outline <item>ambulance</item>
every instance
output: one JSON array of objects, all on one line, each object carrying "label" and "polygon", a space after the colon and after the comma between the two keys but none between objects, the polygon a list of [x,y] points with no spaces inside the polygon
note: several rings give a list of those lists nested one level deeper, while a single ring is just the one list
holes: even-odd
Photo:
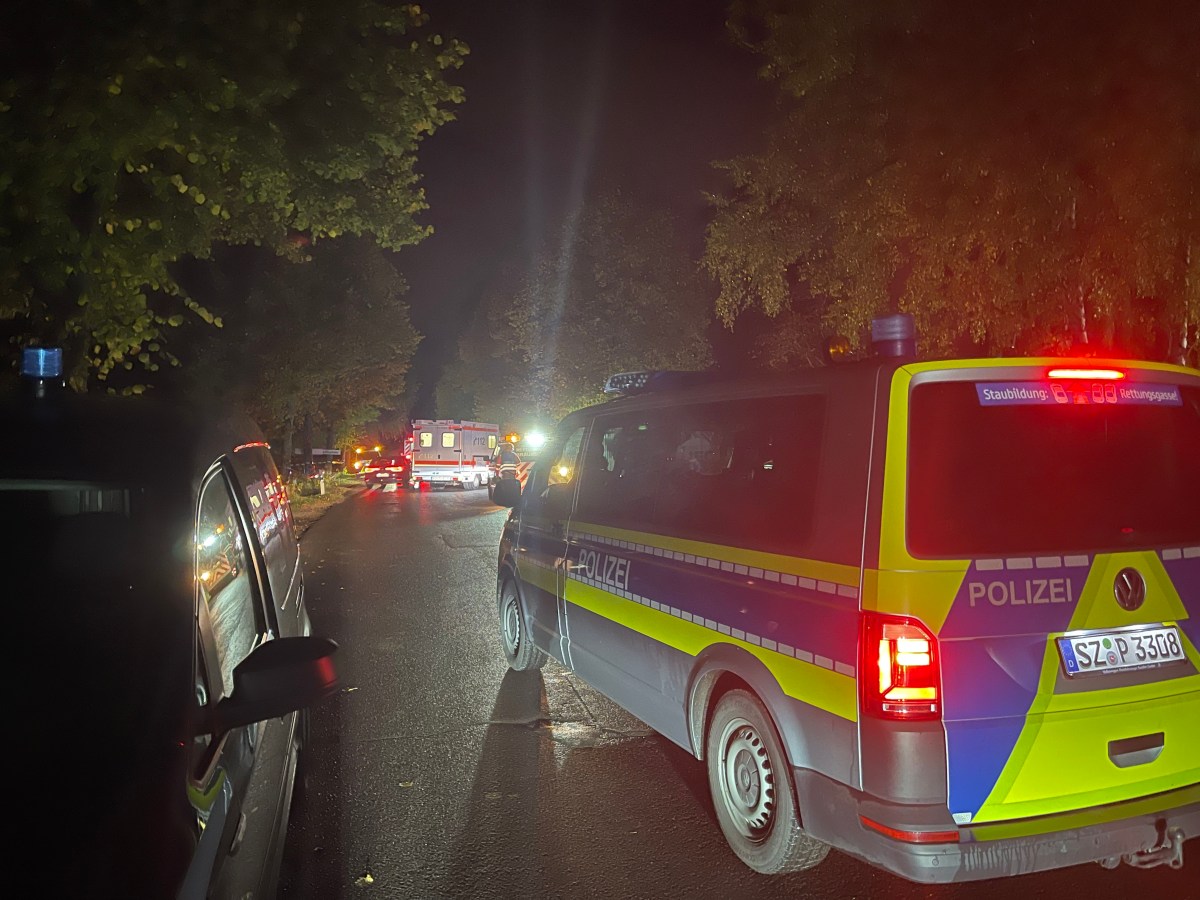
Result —
[{"label": "ambulance", "polygon": [[499,426],[495,424],[449,419],[418,419],[412,421],[410,437],[405,440],[405,447],[411,446],[411,468],[408,482],[413,488],[454,487],[468,490],[488,486],[491,479],[490,460],[498,444]]},{"label": "ambulance", "polygon": [[552,658],[694,756],[706,769],[717,819],[735,855],[758,873],[781,873],[814,867],[834,848],[918,883],[973,881],[1089,863],[1182,867],[1185,844],[1200,828],[1200,370],[1126,359],[1019,358],[920,360],[909,316],[876,319],[871,357],[769,379],[733,380],[706,373],[637,372],[612,376],[606,388],[616,399],[568,415],[558,427],[523,488],[497,484],[495,500],[514,509],[500,539],[496,590],[502,649],[511,668],[533,670]]}]

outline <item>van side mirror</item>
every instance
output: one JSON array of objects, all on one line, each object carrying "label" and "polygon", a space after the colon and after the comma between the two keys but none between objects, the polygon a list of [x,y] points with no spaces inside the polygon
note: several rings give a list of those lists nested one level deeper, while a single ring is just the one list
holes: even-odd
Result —
[{"label": "van side mirror", "polygon": [[234,670],[234,689],[231,695],[222,700],[198,723],[196,734],[220,734],[241,726],[285,715],[323,700],[335,693],[338,686],[338,678],[331,658],[338,645],[330,639],[315,637],[288,637],[268,641],[251,652]]},{"label": "van side mirror", "polygon": [[521,482],[514,478],[501,478],[496,483],[493,493],[493,500],[497,505],[511,508],[517,505],[521,496]]}]

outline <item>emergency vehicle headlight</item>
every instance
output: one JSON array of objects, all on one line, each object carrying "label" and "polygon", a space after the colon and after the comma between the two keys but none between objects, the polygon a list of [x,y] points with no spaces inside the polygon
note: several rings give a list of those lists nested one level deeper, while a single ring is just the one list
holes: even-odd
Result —
[{"label": "emergency vehicle headlight", "polygon": [[537,431],[533,431],[526,434],[524,443],[530,448],[535,450],[540,448],[545,444],[547,439],[544,433]]}]

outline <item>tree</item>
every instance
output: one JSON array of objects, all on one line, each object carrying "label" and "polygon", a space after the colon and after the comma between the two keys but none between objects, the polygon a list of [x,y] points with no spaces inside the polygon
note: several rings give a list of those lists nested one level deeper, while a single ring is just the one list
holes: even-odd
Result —
[{"label": "tree", "polygon": [[1200,39],[1200,7],[1159,4],[1135,7],[1113,2],[1016,3],[999,6],[921,0],[882,4],[791,3],[745,0],[731,20],[735,36],[765,59],[763,73],[777,80],[787,100],[763,155],[726,162],[734,189],[716,199],[704,263],[721,284],[717,313],[730,326],[746,308],[802,317],[792,333],[792,358],[812,355],[820,335],[806,320],[857,338],[873,315],[896,308],[914,313],[925,350],[935,353],[1115,352],[1197,363],[1200,346],[1200,193],[1200,69],[1194,49]]},{"label": "tree", "polygon": [[[227,324],[220,333],[205,329],[183,368],[186,387],[193,394],[228,398],[249,411],[269,434],[281,438],[284,458],[290,460],[296,435],[311,449],[316,428],[344,447],[385,409],[392,407],[406,390],[406,374],[421,337],[412,326],[404,297],[407,287],[384,251],[365,240],[341,238],[315,247],[312,261],[300,264],[277,258],[263,273],[249,274],[262,266],[262,253],[244,254],[241,260],[226,260],[218,289],[205,291]],[[236,282],[252,278],[251,287],[240,290]]]},{"label": "tree", "polygon": [[431,33],[419,5],[362,0],[335,3],[271,0],[251,4],[224,0],[199,4],[137,0],[30,0],[6,11],[0,42],[0,311],[16,340],[62,343],[75,387],[137,363],[151,370],[172,357],[165,347],[166,333],[191,313],[217,326],[221,320],[187,293],[177,278],[178,261],[209,256],[218,244],[254,244],[296,259],[319,241],[341,235],[365,235],[391,249],[415,243],[429,232],[415,217],[426,206],[414,162],[420,140],[453,117],[448,108],[463,97],[442,75],[461,64],[466,46]]},{"label": "tree", "polygon": [[439,414],[445,414],[448,397],[462,404],[470,398],[474,415],[497,422],[546,421],[603,398],[601,387],[610,373],[636,369],[698,369],[711,363],[711,351],[705,334],[711,299],[673,219],[663,212],[642,208],[618,192],[591,201],[575,212],[542,247],[528,272],[510,287],[498,290],[486,299],[460,344],[459,356],[443,376],[438,395]]}]

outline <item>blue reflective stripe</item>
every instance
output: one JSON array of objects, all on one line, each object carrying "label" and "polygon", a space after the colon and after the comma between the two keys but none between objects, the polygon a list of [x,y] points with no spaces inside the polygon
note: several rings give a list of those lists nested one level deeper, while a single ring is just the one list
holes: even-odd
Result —
[{"label": "blue reflective stripe", "polygon": [[[711,567],[708,563],[657,556],[647,548],[640,550],[616,547],[586,538],[573,541],[569,552],[573,568],[570,578],[636,601],[724,634],[847,674],[853,674],[857,664],[858,599],[840,595],[832,583],[823,588],[813,579],[804,579],[811,587],[794,578],[792,584],[767,580],[761,571],[753,577],[745,566]],[[578,568],[586,558],[587,566]]]}]

